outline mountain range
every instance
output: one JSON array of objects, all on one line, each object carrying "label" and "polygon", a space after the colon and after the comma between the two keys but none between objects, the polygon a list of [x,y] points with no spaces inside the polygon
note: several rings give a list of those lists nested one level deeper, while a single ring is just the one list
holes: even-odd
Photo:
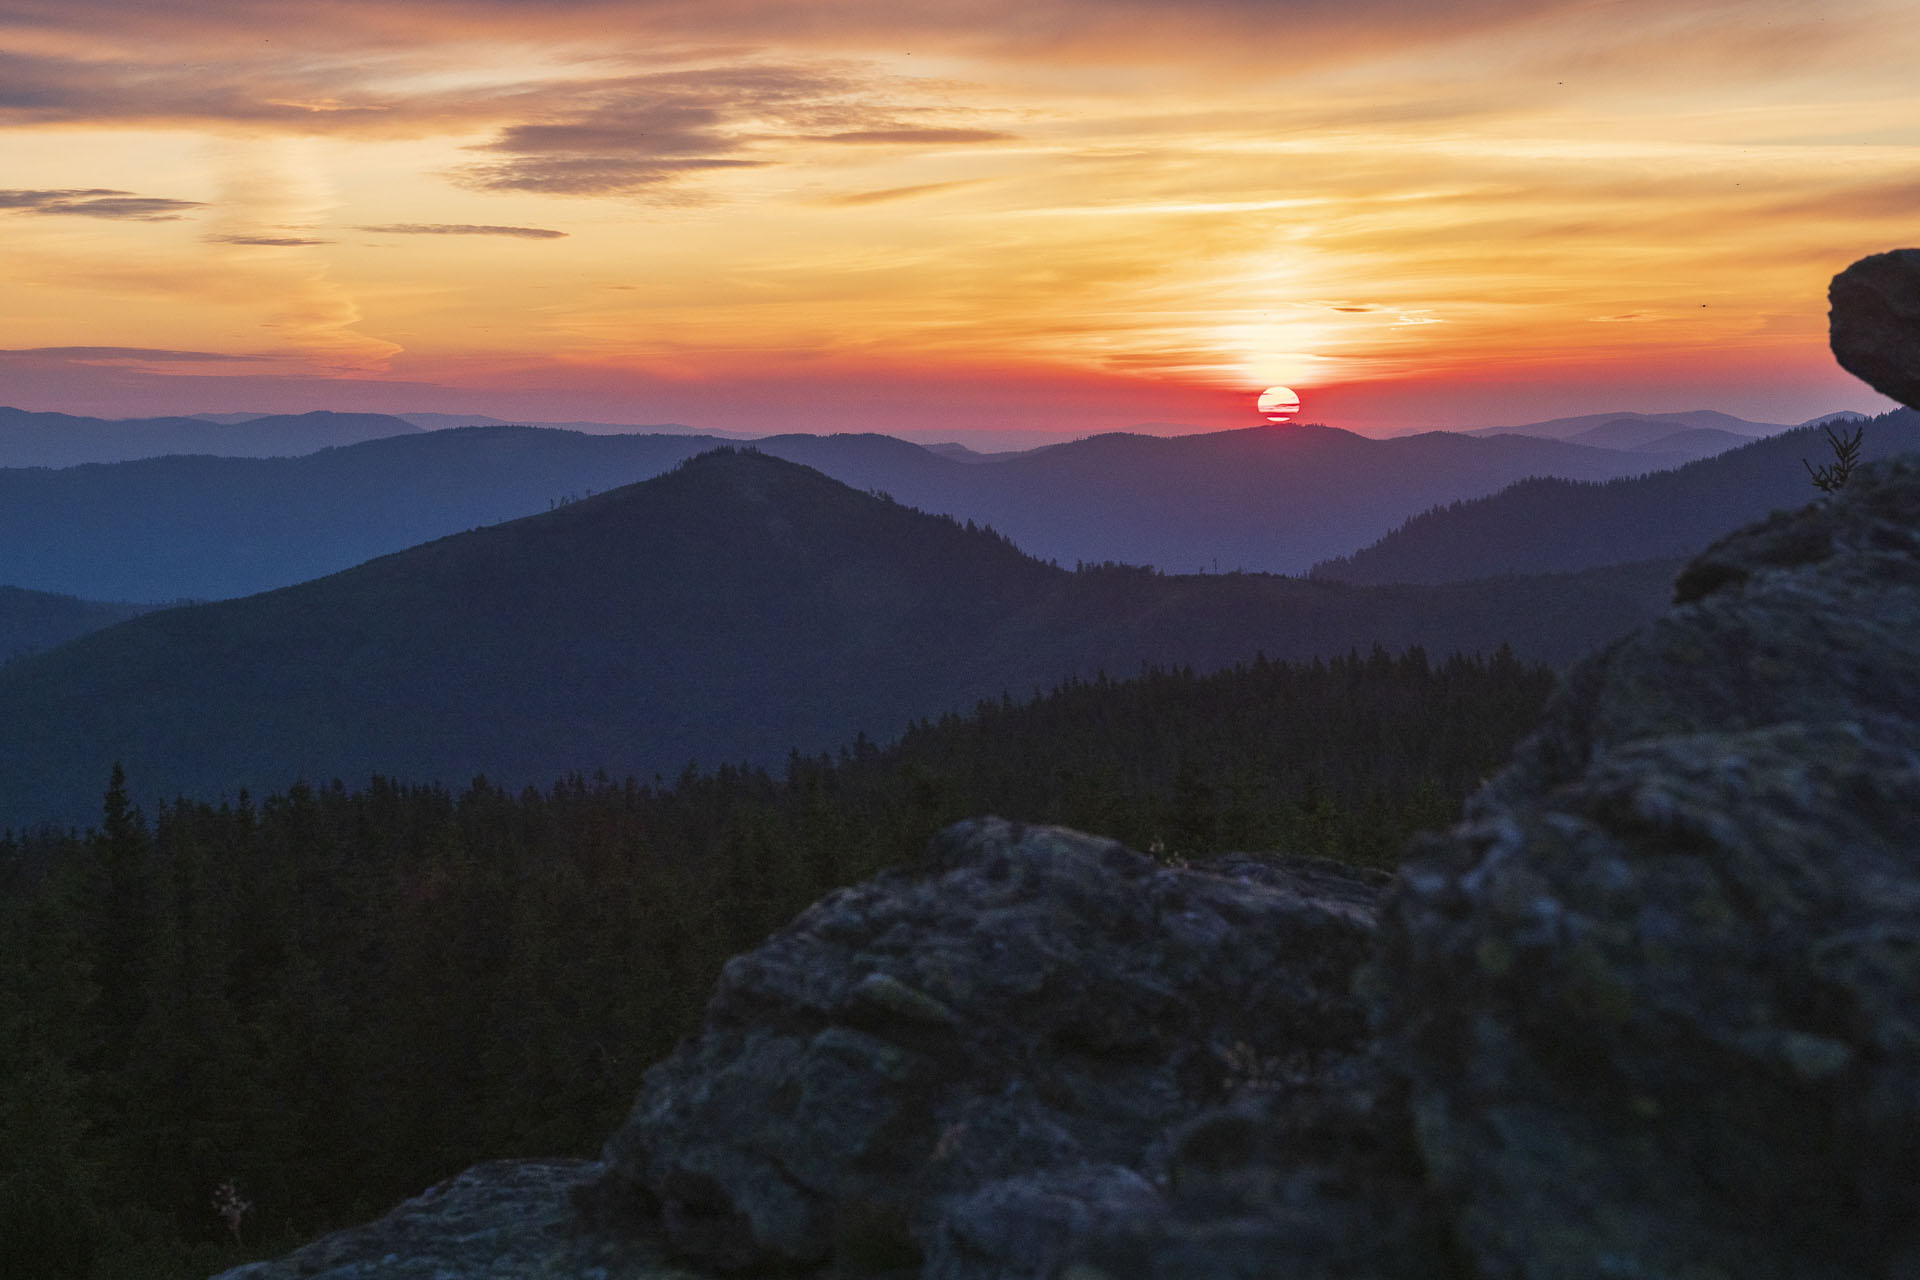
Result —
[{"label": "mountain range", "polygon": [[1756,422],[1714,410],[1689,410],[1663,413],[1612,412],[1570,416],[1514,426],[1487,427],[1470,431],[1471,435],[1521,434],[1550,439],[1572,439],[1601,430],[1620,438],[1638,434],[1643,442],[1686,430],[1713,429],[1754,438],[1775,434],[1790,428],[1796,424]]},{"label": "mountain range", "polygon": [[109,766],[124,761],[136,796],[218,795],[377,772],[421,781],[486,775],[518,787],[577,770],[646,777],[676,773],[692,760],[773,762],[868,735],[892,737],[918,718],[1102,670],[1127,674],[1146,662],[1212,669],[1263,653],[1283,659],[1422,644],[1437,655],[1511,645],[1522,656],[1561,663],[1659,609],[1675,566],[1656,563],[1555,580],[1365,589],[1255,574],[1172,576],[1115,566],[1072,572],[1033,559],[993,532],[915,511],[762,453],[721,452],[697,457],[667,474],[530,517],[441,539],[311,582],[238,600],[152,612],[0,669],[0,722],[18,727],[0,742],[0,825],[92,821]]},{"label": "mountain range", "polygon": [[[1411,519],[1394,532],[1350,556],[1331,559],[1313,567],[1312,577],[1361,584],[1455,582],[1498,575],[1566,572],[1654,558],[1691,556],[1724,531],[1759,518],[1776,509],[1802,506],[1817,496],[1803,463],[1819,467],[1833,458],[1821,428],[1809,426],[1790,430],[1679,468],[1600,483],[1541,478],[1527,479],[1490,496],[1437,506]],[[1920,449],[1920,412],[1904,409],[1854,423],[1861,433],[1863,461]]]},{"label": "mountain range", "polygon": [[[0,582],[99,599],[226,598],[293,584],[446,534],[539,512],[586,493],[648,478],[719,442],[708,436],[600,435],[526,427],[496,426],[412,432],[292,458],[169,457],[59,469],[0,469]],[[754,443],[761,452],[812,466],[859,489],[878,489],[920,510],[991,524],[1034,556],[1063,563],[1121,561],[1177,571],[1242,569],[1293,573],[1366,544],[1434,504],[1489,494],[1527,475],[1603,479],[1643,472],[1660,463],[1647,455],[1513,435],[1480,439],[1440,432],[1380,441],[1321,426],[1291,425],[1172,437],[1114,434],[969,462],[884,435],[774,435]]]},{"label": "mountain range", "polygon": [[0,406],[0,467],[63,467],[183,454],[244,457],[288,456],[422,430],[412,423],[390,415],[316,411],[295,415],[264,415],[230,423],[202,417],[163,417],[115,420],[22,410]]},{"label": "mountain range", "polygon": [[164,601],[234,597],[308,580],[457,531],[531,514],[590,491],[654,475],[715,443],[698,437],[585,435],[528,428],[499,427],[411,433],[292,458],[247,459],[175,456],[65,469],[0,469],[0,582],[94,598]]}]

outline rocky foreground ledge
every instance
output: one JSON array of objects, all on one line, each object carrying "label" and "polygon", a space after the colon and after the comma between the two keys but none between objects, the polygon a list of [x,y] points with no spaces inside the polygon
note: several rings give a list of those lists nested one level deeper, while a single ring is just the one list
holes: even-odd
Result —
[{"label": "rocky foreground ledge", "polygon": [[1916,1280],[1920,1275],[1920,468],[1896,461],[1858,472],[1842,494],[1723,539],[1682,574],[1670,614],[1572,671],[1540,729],[1451,832],[1419,843],[1396,882],[1309,858],[1237,855],[1173,869],[1094,836],[985,819],[943,832],[920,865],[829,896],[724,972],[699,1034],[648,1073],[633,1113],[599,1161],[483,1164],[379,1220],[221,1280],[534,1276],[605,1280],[785,1272],[955,1280],[1394,1277]]}]

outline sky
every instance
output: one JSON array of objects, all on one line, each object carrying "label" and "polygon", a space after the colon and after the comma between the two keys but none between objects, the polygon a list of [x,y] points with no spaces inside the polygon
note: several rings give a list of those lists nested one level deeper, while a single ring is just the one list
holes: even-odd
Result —
[{"label": "sky", "polygon": [[1835,367],[1825,344],[1825,284],[1852,260],[1920,237],[1920,28],[1908,0],[1092,0],[304,0],[0,0],[0,404],[108,416],[215,411],[369,410],[981,439],[1256,425],[1258,392],[1281,383],[1301,394],[1303,419],[1378,434],[1510,424],[1577,413],[1715,408],[1768,423],[1891,406]]}]

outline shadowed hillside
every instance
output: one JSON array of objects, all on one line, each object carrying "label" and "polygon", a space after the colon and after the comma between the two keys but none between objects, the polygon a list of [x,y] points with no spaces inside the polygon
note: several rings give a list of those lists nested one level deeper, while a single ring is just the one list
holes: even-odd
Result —
[{"label": "shadowed hillside", "polygon": [[[1454,582],[1497,575],[1566,572],[1595,566],[1694,554],[1725,528],[1765,516],[1771,510],[1801,506],[1816,496],[1801,460],[1818,466],[1832,457],[1821,430],[1808,426],[1676,469],[1596,485],[1555,479],[1529,479],[1490,497],[1433,508],[1355,555],[1326,561],[1313,569],[1314,578],[1365,584]],[[1863,458],[1871,460],[1920,448],[1920,413],[1903,409],[1863,422]]]},{"label": "shadowed hillside", "polygon": [[0,744],[0,824],[88,820],[112,762],[124,760],[136,798],[220,794],[371,774],[445,781],[481,774],[516,785],[576,770],[647,776],[676,773],[691,760],[769,762],[867,734],[892,738],[914,719],[1099,670],[1129,674],[1145,662],[1215,669],[1263,652],[1276,659],[1420,644],[1435,652],[1490,652],[1509,640],[1520,657],[1561,663],[1659,608],[1672,567],[1653,564],[1566,580],[1370,590],[1257,575],[1164,576],[1126,567],[1070,572],[1033,561],[1000,536],[911,510],[762,454],[721,452],[701,457],[665,476],[526,519],[450,537],[320,580],[250,598],[156,613],[0,671],[0,721],[26,727]]},{"label": "shadowed hillside", "polygon": [[91,601],[0,585],[0,663],[51,648],[88,633],[149,611],[151,607],[114,602]]}]

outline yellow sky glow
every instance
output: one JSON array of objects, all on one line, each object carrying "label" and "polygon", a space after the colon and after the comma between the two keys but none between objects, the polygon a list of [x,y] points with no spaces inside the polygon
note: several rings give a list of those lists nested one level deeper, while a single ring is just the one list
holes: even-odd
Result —
[{"label": "yellow sky glow", "polygon": [[1172,11],[1128,0],[977,0],[910,14],[856,0],[737,3],[441,3],[312,7],[194,0],[161,14],[113,0],[80,7],[32,0],[0,8],[0,281],[0,402],[123,414],[235,408],[387,408],[759,427],[782,397],[807,403],[792,426],[873,429],[1253,421],[1252,394],[1277,382],[1341,410],[1325,420],[1372,430],[1489,423],[1522,402],[1489,389],[1527,384],[1525,403],[1565,411],[1715,407],[1780,422],[1839,407],[1881,407],[1823,357],[1825,281],[1855,256],[1912,241],[1920,194],[1920,31],[1903,2],[1618,4],[1204,3]]}]

